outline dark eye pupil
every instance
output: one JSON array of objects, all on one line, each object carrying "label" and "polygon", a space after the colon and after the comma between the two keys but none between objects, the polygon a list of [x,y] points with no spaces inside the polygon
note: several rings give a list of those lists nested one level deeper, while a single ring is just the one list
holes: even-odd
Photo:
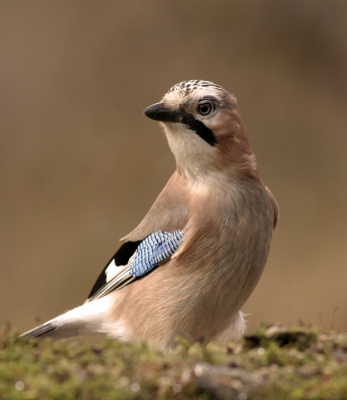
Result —
[{"label": "dark eye pupil", "polygon": [[200,105],[199,106],[198,110],[200,114],[205,115],[209,114],[210,113],[212,108],[210,104],[209,103],[205,103]]}]

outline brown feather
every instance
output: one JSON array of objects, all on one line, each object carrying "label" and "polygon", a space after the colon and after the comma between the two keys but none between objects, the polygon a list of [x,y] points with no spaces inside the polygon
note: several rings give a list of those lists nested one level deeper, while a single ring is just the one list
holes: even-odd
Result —
[{"label": "brown feather", "polygon": [[[100,299],[92,301],[81,307],[95,314],[95,330],[128,340],[144,340],[160,348],[172,347],[176,335],[199,340],[203,334],[222,342],[243,334],[245,323],[241,308],[257,284],[267,261],[272,234],[278,219],[278,206],[273,196],[260,179],[247,134],[238,111],[235,98],[219,86],[208,82],[196,80],[178,84],[165,95],[158,110],[165,110],[164,126],[169,145],[176,159],[177,169],[139,226],[122,240],[137,241],[158,230],[168,231],[181,230],[185,232],[180,246],[170,259],[144,276]],[[175,116],[187,115],[197,123],[191,125],[167,117],[170,113]],[[200,101],[211,101],[210,113],[199,113]],[[213,140],[206,140],[198,127],[203,126]],[[93,308],[94,303],[102,305],[102,318]],[[91,319],[86,319],[89,331]]]},{"label": "brown feather", "polygon": [[[182,244],[170,260],[142,278],[112,294],[114,306],[109,314],[111,322],[107,325],[108,332],[132,340],[145,340],[161,348],[172,346],[176,335],[198,339],[204,333],[221,341],[242,334],[245,328],[245,323],[240,309],[255,287],[264,269],[268,255],[272,233],[278,218],[278,208],[275,199],[260,179],[247,134],[236,106],[236,99],[221,87],[215,94],[219,100],[220,108],[216,116],[203,122],[216,136],[217,144],[213,147],[207,145],[191,131],[176,123],[164,123],[166,134],[177,163],[177,169],[143,221],[126,239],[137,240],[158,229],[172,230],[181,229],[185,232]],[[170,109],[193,113],[197,103],[198,93],[188,94],[180,89],[168,92],[162,103]]]},{"label": "brown feather", "polygon": [[139,225],[129,234],[120,240],[125,240],[136,241],[142,239],[151,233],[159,230],[172,232],[176,230],[182,230],[188,220],[188,211],[187,206],[188,198],[187,194],[186,181],[178,171],[175,171],[145,217]]},{"label": "brown feather", "polygon": [[211,337],[217,337],[224,332],[238,315],[239,310],[255,287],[265,266],[270,244],[273,221],[273,207],[263,183],[250,179],[219,188],[190,185],[189,221],[185,228],[184,242],[171,260],[137,281],[119,291],[114,293],[114,306],[111,317],[116,322],[122,321],[124,331],[128,332],[128,339],[148,341],[162,348],[173,345],[175,335],[181,335],[195,339],[200,335],[207,332]]}]

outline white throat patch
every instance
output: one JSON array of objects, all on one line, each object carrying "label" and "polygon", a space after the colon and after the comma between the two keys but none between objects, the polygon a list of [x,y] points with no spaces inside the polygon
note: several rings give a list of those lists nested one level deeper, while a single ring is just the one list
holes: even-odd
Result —
[{"label": "white throat patch", "polygon": [[164,126],[165,131],[170,148],[174,155],[177,164],[185,175],[194,179],[205,176],[209,172],[211,172],[211,167],[213,166],[216,155],[216,149],[207,143],[190,129],[183,124],[179,123],[165,123]]}]

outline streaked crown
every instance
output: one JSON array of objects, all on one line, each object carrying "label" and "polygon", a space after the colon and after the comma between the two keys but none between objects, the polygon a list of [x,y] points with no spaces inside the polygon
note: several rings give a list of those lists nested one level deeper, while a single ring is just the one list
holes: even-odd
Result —
[{"label": "streaked crown", "polygon": [[200,89],[214,89],[222,91],[225,90],[220,86],[208,81],[198,80],[190,80],[188,81],[184,81],[177,84],[168,90],[167,94],[172,92],[176,92],[181,94],[185,96],[189,95],[192,91]]}]

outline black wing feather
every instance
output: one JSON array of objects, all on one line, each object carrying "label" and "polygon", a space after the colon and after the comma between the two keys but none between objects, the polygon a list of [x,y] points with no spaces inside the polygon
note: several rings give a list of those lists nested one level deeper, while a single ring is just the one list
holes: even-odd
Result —
[{"label": "black wing feather", "polygon": [[57,327],[51,323],[46,323],[30,330],[19,336],[20,337],[32,337],[32,338],[36,337],[40,337],[45,335],[50,332],[51,332],[58,328]]},{"label": "black wing feather", "polygon": [[98,277],[88,297],[89,301],[99,290],[105,286],[107,282],[106,278],[106,274],[105,272],[111,262],[114,260],[116,265],[119,266],[127,265],[130,258],[135,252],[142,240],[133,242],[129,241],[125,243],[119,248],[115,254],[106,265]]}]

